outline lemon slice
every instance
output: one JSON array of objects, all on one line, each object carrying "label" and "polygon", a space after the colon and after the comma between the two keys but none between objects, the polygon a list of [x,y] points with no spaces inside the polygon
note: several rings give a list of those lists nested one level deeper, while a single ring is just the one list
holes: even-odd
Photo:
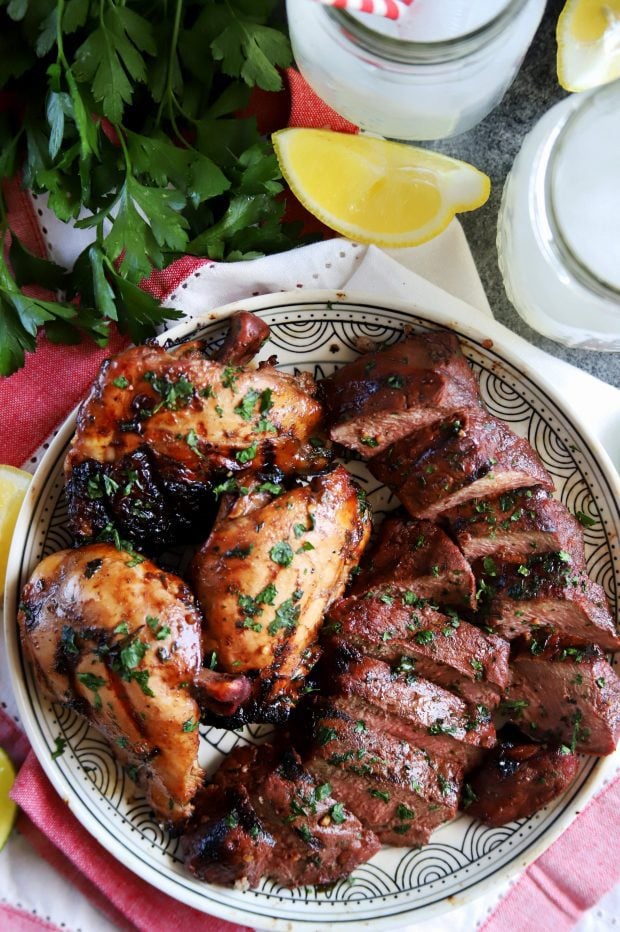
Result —
[{"label": "lemon slice", "polygon": [[9,797],[9,793],[13,785],[15,778],[15,772],[11,761],[5,751],[0,747],[0,851],[3,848],[9,836],[15,820],[17,810],[17,806]]},{"label": "lemon slice", "polygon": [[0,598],[4,591],[7,560],[12,537],[19,510],[27,489],[32,478],[30,474],[19,469],[6,465],[0,465]]},{"label": "lemon slice", "polygon": [[620,77],[620,0],[568,0],[558,20],[557,29],[558,54],[557,59],[558,80],[562,87],[569,91],[583,91],[609,82]]},{"label": "lemon slice", "polygon": [[469,164],[423,149],[368,136],[343,134],[325,130],[290,128],[275,132],[272,138],[282,173],[298,200],[327,226],[352,239],[387,247],[412,246],[429,240],[444,230],[457,212],[472,210],[487,202],[490,190],[490,178]]}]

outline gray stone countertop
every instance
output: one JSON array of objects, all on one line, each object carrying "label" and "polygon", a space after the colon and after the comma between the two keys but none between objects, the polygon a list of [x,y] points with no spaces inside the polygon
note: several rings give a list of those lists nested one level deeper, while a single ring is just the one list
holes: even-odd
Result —
[{"label": "gray stone countertop", "polygon": [[498,265],[496,242],[496,226],[503,185],[524,137],[543,114],[566,95],[557,82],[555,27],[565,0],[549,0],[545,14],[517,78],[498,107],[481,123],[468,132],[440,143],[430,143],[431,147],[450,155],[470,162],[490,176],[492,185],[491,196],[483,208],[460,216],[489,301],[496,319],[533,344],[611,384],[620,387],[620,354],[570,349],[543,336],[530,328],[515,311],[505,293]]}]

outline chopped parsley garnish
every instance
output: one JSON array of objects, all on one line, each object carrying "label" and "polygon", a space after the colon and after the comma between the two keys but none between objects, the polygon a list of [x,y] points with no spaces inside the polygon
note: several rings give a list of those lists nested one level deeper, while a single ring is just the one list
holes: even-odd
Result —
[{"label": "chopped parsley garnish", "polygon": [[316,739],[319,745],[323,746],[330,742],[330,741],[338,739],[338,733],[333,728],[322,725],[318,727],[316,734]]},{"label": "chopped parsley garnish", "polygon": [[497,566],[495,562],[492,557],[488,556],[483,559],[483,567],[485,572],[489,575],[494,577],[497,576],[498,572]]},{"label": "chopped parsley garnish", "polygon": [[389,792],[380,790],[373,788],[368,788],[369,795],[373,797],[381,800],[385,803],[389,802],[391,797]]},{"label": "chopped parsley garnish", "polygon": [[151,411],[152,416],[164,407],[171,411],[175,411],[182,407],[188,405],[194,393],[194,385],[182,374],[175,383],[165,377],[159,377],[152,371],[147,371],[144,375],[144,380],[149,383],[155,392],[160,395],[161,399]]},{"label": "chopped parsley garnish", "polygon": [[310,844],[313,840],[313,836],[310,830],[307,825],[303,824],[295,828],[296,833],[299,835],[306,844]]},{"label": "chopped parsley garnish", "polygon": [[451,735],[456,733],[456,727],[444,725],[443,719],[438,719],[430,725],[427,729],[428,734],[433,736],[444,735]]},{"label": "chopped parsley garnish", "polygon": [[357,721],[354,727],[354,732],[357,733],[362,733],[368,730],[367,729],[365,722],[361,720],[360,720],[358,721]]},{"label": "chopped parsley garnish", "polygon": [[462,805],[463,809],[467,809],[472,803],[478,800],[478,797],[469,783],[464,783],[463,787],[462,796]]},{"label": "chopped parsley garnish", "polygon": [[216,668],[218,660],[216,651],[212,651],[209,659],[208,666],[209,669],[213,670]]},{"label": "chopped parsley garnish", "polygon": [[399,803],[396,810],[397,817],[401,820],[409,820],[415,818],[415,812],[402,803]]},{"label": "chopped parsley garnish", "polygon": [[51,755],[52,761],[63,755],[67,745],[67,740],[63,737],[59,736],[55,738],[55,749]]},{"label": "chopped parsley garnish", "polygon": [[235,412],[245,421],[249,421],[252,419],[256,403],[261,396],[261,393],[254,389],[247,392],[239,403],[234,408]]},{"label": "chopped parsley garnish", "polygon": [[518,700],[503,700],[500,704],[500,712],[510,715],[510,713],[514,713],[514,718],[519,718],[521,715],[523,710],[529,706],[528,700],[522,699]]},{"label": "chopped parsley garnish", "polygon": [[258,450],[258,441],[254,441],[250,446],[236,452],[235,457],[238,463],[245,464],[251,462],[256,457]]},{"label": "chopped parsley garnish", "polygon": [[293,551],[289,543],[285,541],[280,541],[271,548],[269,552],[270,559],[277,564],[287,567],[292,563],[294,555]]},{"label": "chopped parsley garnish", "polygon": [[331,808],[329,814],[331,819],[334,824],[339,825],[343,823],[346,819],[345,810],[343,804],[339,803],[335,803]]},{"label": "chopped parsley garnish", "polygon": [[169,627],[166,625],[161,625],[158,617],[150,616],[146,616],[146,625],[154,632],[156,640],[162,640],[169,636],[171,632]]},{"label": "chopped parsley garnish", "polygon": [[276,610],[273,621],[269,624],[268,629],[269,635],[274,636],[279,631],[283,629],[290,632],[296,627],[300,613],[300,606],[295,604],[292,598],[283,602]]},{"label": "chopped parsley garnish", "polygon": [[129,633],[128,624],[124,619],[114,628],[114,633],[121,634],[125,634],[125,635]]},{"label": "chopped parsley garnish", "polygon": [[293,530],[295,538],[299,539],[304,533],[308,530],[305,525],[300,523],[293,524]]},{"label": "chopped parsley garnish", "polygon": [[433,642],[435,637],[434,632],[428,629],[426,629],[416,633],[414,639],[419,645],[427,645]]},{"label": "chopped parsley garnish", "polygon": [[605,681],[606,682],[604,677],[600,677],[596,678],[595,682],[597,686],[598,687],[602,689],[605,685]]},{"label": "chopped parsley garnish", "polygon": [[226,825],[229,829],[235,829],[239,824],[239,817],[236,809],[232,809],[225,817],[224,821]]},{"label": "chopped parsley garnish", "polygon": [[392,388],[398,389],[404,387],[405,382],[403,377],[399,375],[390,375],[387,379],[387,384]]},{"label": "chopped parsley garnish", "polygon": [[235,478],[229,478],[224,482],[214,487],[212,491],[214,496],[217,498],[222,494],[229,493],[238,493],[243,496],[249,494],[249,488],[244,486],[240,486]]},{"label": "chopped parsley garnish", "polygon": [[198,446],[199,440],[195,430],[193,428],[188,431],[185,437],[185,441],[189,447],[197,456],[202,457],[203,455]]},{"label": "chopped parsley garnish", "polygon": [[593,526],[598,523],[597,519],[591,517],[591,516],[580,510],[575,512],[575,516],[582,526],[588,528]]},{"label": "chopped parsley garnish", "polygon": [[478,660],[474,658],[470,660],[470,665],[475,672],[475,679],[478,680],[482,679],[482,676],[484,668],[482,663]]},{"label": "chopped parsley garnish", "polygon": [[192,717],[183,723],[182,728],[183,733],[189,733],[194,732],[198,728],[199,724],[197,720],[195,721]]},{"label": "chopped parsley garnish", "polygon": [[120,389],[124,389],[128,387],[130,383],[128,379],[123,375],[121,375],[112,380],[112,384],[116,387]]},{"label": "chopped parsley garnish", "polygon": [[239,367],[226,366],[223,372],[221,381],[223,386],[226,388],[230,388],[233,393],[236,393],[235,385],[238,380],[239,374],[243,372],[243,368]]},{"label": "chopped parsley garnish", "polygon": [[325,799],[330,796],[332,792],[332,788],[331,783],[327,782],[315,788],[314,793],[314,797],[316,801],[321,801]]},{"label": "chopped parsley garnish", "polygon": [[370,448],[378,447],[379,443],[376,437],[368,436],[363,436],[359,439],[361,444]]},{"label": "chopped parsley garnish", "polygon": [[74,629],[67,625],[62,627],[60,643],[62,649],[65,653],[78,654],[79,652],[78,648],[75,642],[75,633]]},{"label": "chopped parsley garnish", "polygon": [[274,483],[270,481],[265,481],[256,487],[256,491],[260,493],[265,492],[269,493],[275,496],[279,496],[283,492],[283,488],[278,484]]},{"label": "chopped parsley garnish", "polygon": [[107,684],[106,680],[96,675],[89,672],[84,673],[78,673],[77,676],[78,680],[90,691],[94,693],[94,705],[96,709],[100,709],[102,705],[101,698],[99,694],[99,689]]}]

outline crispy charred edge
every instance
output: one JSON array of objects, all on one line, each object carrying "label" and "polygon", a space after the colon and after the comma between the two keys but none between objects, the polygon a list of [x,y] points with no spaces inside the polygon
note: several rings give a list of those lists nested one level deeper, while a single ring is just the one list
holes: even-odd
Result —
[{"label": "crispy charred edge", "polygon": [[205,521],[211,519],[214,511],[213,496],[209,487],[203,483],[176,481],[172,474],[166,476],[165,463],[158,463],[147,445],[142,445],[115,463],[103,464],[91,459],[84,460],[72,469],[65,486],[70,530],[78,544],[108,539],[116,532],[119,536],[140,545],[146,552],[153,553],[177,542],[197,539],[202,531]]},{"label": "crispy charred edge", "polygon": [[[578,755],[556,742],[536,743],[522,733],[515,724],[507,724],[498,732],[498,745],[486,754],[479,767],[468,776],[462,792],[459,807],[462,811],[490,826],[498,827],[516,819],[528,818],[563,792],[576,775],[579,765]],[[520,797],[515,779],[530,775],[536,778],[529,792]],[[552,778],[547,782],[548,774]]]}]

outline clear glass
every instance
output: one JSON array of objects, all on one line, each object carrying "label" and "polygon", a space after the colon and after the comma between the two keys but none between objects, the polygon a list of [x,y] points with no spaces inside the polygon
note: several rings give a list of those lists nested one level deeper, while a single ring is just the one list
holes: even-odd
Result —
[{"label": "clear glass", "polygon": [[[308,0],[287,0],[287,16],[296,65],[317,94],[339,113],[367,131],[406,141],[435,140],[460,134],[478,123],[496,106],[515,77],[542,16],[546,0],[469,0],[466,4],[457,0],[417,0],[409,10],[421,15],[430,4],[432,15],[420,27],[424,42],[411,39],[412,29],[405,31],[379,16],[349,13]],[[457,21],[453,13],[460,6],[470,14]],[[454,29],[439,29],[440,24],[452,22]],[[459,24],[470,31],[459,32]]]},{"label": "clear glass", "polygon": [[570,96],[545,114],[524,141],[505,185],[498,222],[498,250],[500,267],[508,297],[524,320],[539,332],[569,346],[620,352],[620,79],[593,92]]}]

